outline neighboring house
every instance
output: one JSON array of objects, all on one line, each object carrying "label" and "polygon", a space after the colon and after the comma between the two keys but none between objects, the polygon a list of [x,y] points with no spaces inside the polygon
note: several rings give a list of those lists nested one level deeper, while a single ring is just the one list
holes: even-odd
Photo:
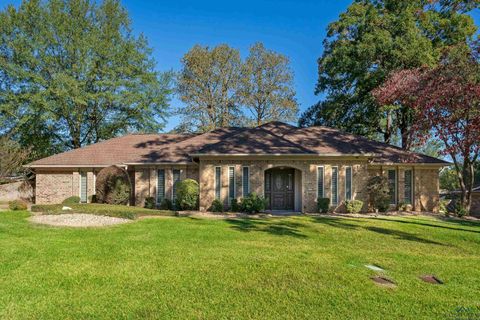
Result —
[{"label": "neighboring house", "polygon": [[472,197],[471,214],[474,216],[476,216],[480,217],[480,185],[473,189]]},{"label": "neighboring house", "polygon": [[95,193],[95,178],[98,171],[105,167],[116,165],[126,169],[133,182],[132,203],[143,207],[146,197],[156,197],[158,204],[165,198],[174,198],[175,181],[191,178],[197,180],[200,186],[200,210],[208,210],[215,198],[220,199],[227,207],[233,198],[239,199],[252,192],[266,197],[269,210],[284,210],[302,212],[316,212],[317,198],[330,198],[332,207],[341,212],[344,201],[354,199],[362,200],[367,204],[366,183],[369,177],[382,174],[389,179],[391,188],[391,204],[394,209],[399,203],[410,203],[416,211],[436,211],[439,199],[439,169],[449,163],[438,159],[416,153],[408,152],[396,147],[326,127],[299,128],[280,122],[271,122],[255,128],[224,128],[197,135],[161,134],[130,134],[39,160],[28,165],[36,172],[36,204],[59,203],[67,197],[79,195],[84,203]]}]

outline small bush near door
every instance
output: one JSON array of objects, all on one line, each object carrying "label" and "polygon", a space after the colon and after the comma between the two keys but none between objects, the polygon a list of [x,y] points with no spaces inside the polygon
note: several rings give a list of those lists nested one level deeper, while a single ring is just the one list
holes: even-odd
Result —
[{"label": "small bush near door", "polygon": [[79,198],[81,197],[76,196],[72,196],[67,198],[62,202],[62,204],[67,205],[79,204],[81,199]]},{"label": "small bush near door", "polygon": [[388,210],[390,202],[389,189],[388,178],[381,176],[374,176],[369,179],[367,183],[367,192],[369,196],[370,202],[370,207],[375,210],[382,212],[386,212]]},{"label": "small bush near door", "polygon": [[251,193],[246,197],[241,199],[240,205],[240,209],[241,211],[249,214],[253,214],[258,213],[265,210],[266,202],[264,198],[260,196],[259,196],[255,193]]},{"label": "small bush near door", "polygon": [[148,197],[145,199],[145,203],[144,207],[147,209],[155,209],[155,198],[153,197]]},{"label": "small bush near door", "polygon": [[237,198],[236,200],[235,198],[231,200],[231,202],[230,211],[234,212],[238,212],[240,211],[240,207]]},{"label": "small bush near door", "polygon": [[319,213],[327,213],[329,209],[330,203],[330,199],[328,198],[318,198],[317,201],[317,209]]},{"label": "small bush near door", "polygon": [[215,212],[222,212],[224,211],[224,207],[222,202],[218,199],[215,199],[212,203],[210,210],[210,211]]},{"label": "small bush near door", "polygon": [[171,200],[166,198],[162,200],[159,206],[159,209],[162,210],[173,210],[173,205]]},{"label": "small bush near door", "polygon": [[188,179],[178,182],[176,193],[176,207],[181,210],[197,210],[199,201],[199,186],[198,182],[192,179]]},{"label": "small bush near door", "polygon": [[14,200],[9,202],[9,209],[13,211],[23,210],[27,210],[27,204],[25,201],[21,200]]},{"label": "small bush near door", "polygon": [[349,213],[353,213],[355,214],[361,212],[364,203],[362,202],[364,201],[356,200],[350,200],[352,201],[347,201],[345,202],[346,210]]}]

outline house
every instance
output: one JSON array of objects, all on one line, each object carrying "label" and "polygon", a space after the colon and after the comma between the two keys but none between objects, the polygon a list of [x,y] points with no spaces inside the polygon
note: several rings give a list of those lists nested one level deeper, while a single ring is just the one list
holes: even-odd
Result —
[{"label": "house", "polygon": [[300,128],[280,122],[271,122],[255,128],[224,128],[198,135],[166,134],[132,134],[112,139],[35,161],[28,166],[36,172],[36,204],[58,203],[70,196],[79,195],[82,202],[87,202],[95,192],[96,173],[103,168],[114,165],[125,168],[133,183],[132,205],[143,206],[146,197],[155,197],[158,204],[166,197],[172,199],[175,193],[175,182],[188,178],[198,180],[200,187],[200,210],[208,210],[215,198],[220,199],[227,207],[234,198],[239,199],[252,192],[265,196],[269,210],[284,210],[300,212],[316,212],[318,198],[329,198],[332,208],[340,211],[345,201],[355,199],[367,202],[366,183],[370,176],[383,175],[389,179],[392,208],[404,203],[410,203],[415,211],[436,211],[439,200],[439,169],[449,163],[425,155],[405,151],[399,148],[327,127]]},{"label": "house", "polygon": [[471,211],[471,215],[478,217],[480,217],[480,185],[472,189],[472,198]]}]

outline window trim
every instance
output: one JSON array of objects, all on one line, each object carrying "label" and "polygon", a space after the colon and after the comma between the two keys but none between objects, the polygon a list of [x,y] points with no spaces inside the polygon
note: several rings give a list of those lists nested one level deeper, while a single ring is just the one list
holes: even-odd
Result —
[{"label": "window trim", "polygon": [[[221,199],[221,185],[222,171],[222,167],[220,166],[215,166],[214,169],[214,199],[222,200]],[[217,177],[217,169],[219,169],[219,181],[216,180],[218,180]],[[218,181],[218,194],[218,198],[217,195],[217,183]]]},{"label": "window trim", "polygon": [[[317,166],[317,181],[316,185],[317,191],[317,202],[319,198],[325,198],[325,168],[322,164],[322,166]],[[323,186],[322,195],[323,196],[319,197],[319,192],[318,188],[319,182],[319,169],[322,168],[322,184]]]},{"label": "window trim", "polygon": [[404,196],[404,202],[406,202],[406,173],[409,172],[410,172],[410,201],[408,204],[413,206],[414,198],[414,192],[413,188],[414,182],[414,173],[413,169],[405,169],[404,172],[404,193],[403,198]]},{"label": "window trim", "polygon": [[[250,167],[248,166],[242,166],[242,198],[244,198],[250,194]],[[245,184],[244,186],[245,178],[245,169],[247,169],[247,194],[245,194]]]},{"label": "window trim", "polygon": [[[351,201],[354,199],[353,192],[353,167],[351,166],[345,166],[345,201]],[[347,194],[347,171],[348,167],[350,170],[350,199],[348,199]]]},{"label": "window trim", "polygon": [[[86,171],[79,171],[79,193],[80,203],[88,203],[88,172]],[[86,197],[85,202],[82,201],[82,174],[84,174],[85,178],[85,191]]]},{"label": "window trim", "polygon": [[[166,195],[166,186],[167,182],[166,175],[166,169],[159,168],[155,171],[157,172],[156,178],[157,176],[156,182],[157,180],[156,189],[156,204],[158,205],[162,204],[160,203],[167,198]],[[163,198],[160,202],[159,199],[159,192],[158,188],[159,182],[159,172],[162,171],[163,171]],[[173,193],[173,186],[172,188],[172,195]],[[173,177],[173,173],[172,171],[172,175]]]},{"label": "window trim", "polygon": [[[339,178],[338,170],[338,166],[332,166],[331,169],[331,195],[330,204],[334,206],[338,206],[339,202],[338,183],[338,176]],[[333,189],[334,191],[333,184],[333,169],[336,168],[336,199],[336,203],[333,202]]]},{"label": "window trim", "polygon": [[[235,181],[236,177],[236,173],[235,166],[229,166],[228,169],[228,201],[229,205],[231,203],[233,199],[236,199],[236,185]],[[230,188],[232,187],[231,182],[232,184],[230,177],[230,170],[232,170],[233,168],[233,197],[231,197],[230,190],[231,192]]]},{"label": "window trim", "polygon": [[390,205],[397,205],[398,203],[398,178],[397,169],[387,169],[387,177],[390,187],[390,181],[389,172],[393,171],[395,174],[395,178],[394,183],[395,181],[394,192],[394,200],[393,204],[390,200]]}]

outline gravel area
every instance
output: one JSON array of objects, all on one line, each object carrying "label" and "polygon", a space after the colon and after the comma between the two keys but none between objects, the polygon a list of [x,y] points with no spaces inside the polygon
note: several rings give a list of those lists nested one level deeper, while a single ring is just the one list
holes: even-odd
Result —
[{"label": "gravel area", "polygon": [[55,226],[80,227],[100,227],[119,224],[127,223],[132,221],[132,220],[120,218],[94,215],[90,214],[62,214],[58,215],[36,215],[31,217],[30,220],[35,223],[44,224]]}]

